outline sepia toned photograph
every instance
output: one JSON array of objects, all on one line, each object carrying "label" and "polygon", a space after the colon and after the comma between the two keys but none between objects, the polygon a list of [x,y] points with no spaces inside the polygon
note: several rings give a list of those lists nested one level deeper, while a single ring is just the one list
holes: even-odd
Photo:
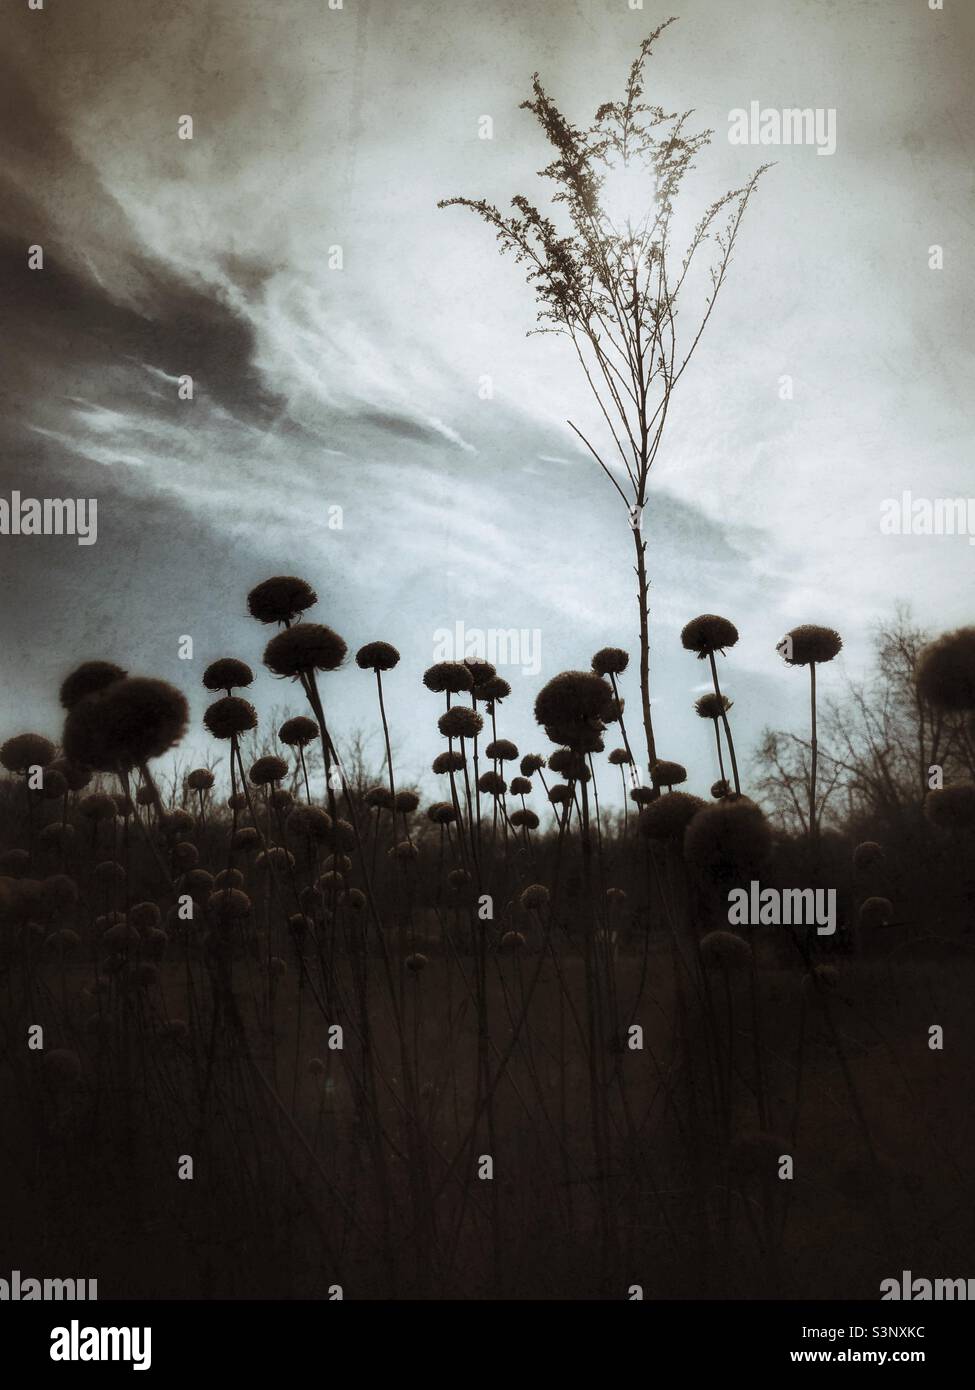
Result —
[{"label": "sepia toned photograph", "polygon": [[243,1337],[254,1305],[318,1306],[315,1337],[340,1335],[349,1304],[645,1304],[623,1320],[641,1336],[699,1338],[705,1306],[785,1329],[775,1363],[925,1361],[924,1321],[975,1296],[975,619],[971,291],[975,5],[957,0],[684,0],[677,13],[635,0],[3,0],[0,21],[2,397],[0,467],[0,1321],[38,1304],[42,1363],[116,1361],[146,1371],[181,1353],[165,1306],[221,1305]]}]

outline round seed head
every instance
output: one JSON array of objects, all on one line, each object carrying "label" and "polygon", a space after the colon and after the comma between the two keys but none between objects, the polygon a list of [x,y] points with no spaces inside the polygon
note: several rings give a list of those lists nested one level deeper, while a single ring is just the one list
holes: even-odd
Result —
[{"label": "round seed head", "polygon": [[230,739],[256,728],[258,721],[255,707],[242,697],[227,696],[210,705],[204,714],[203,721],[206,728],[217,739]]},{"label": "round seed head", "polygon": [[964,628],[945,634],[924,648],[919,657],[916,678],[917,692],[923,700],[938,709],[950,712],[957,712],[975,709],[975,626]]},{"label": "round seed head", "polygon": [[70,709],[83,698],[104,688],[128,675],[124,669],[112,663],[103,661],[89,661],[81,664],[63,681],[59,694],[60,702],[65,709]]},{"label": "round seed head", "polygon": [[202,682],[205,688],[211,691],[225,690],[229,693],[233,688],[250,686],[254,678],[252,669],[245,663],[235,658],[223,658],[215,661],[206,668]]},{"label": "round seed head", "polygon": [[762,810],[748,798],[729,795],[703,806],[689,823],[684,838],[685,860],[705,877],[717,882],[728,879],[756,877],[759,870],[769,857],[772,845],[771,831]]},{"label": "round seed head", "polygon": [[680,840],[691,821],[706,803],[700,798],[685,792],[674,792],[648,802],[640,812],[639,823],[640,833],[649,839],[662,840]]},{"label": "round seed head", "polygon": [[268,669],[275,675],[294,678],[316,671],[333,671],[341,665],[346,656],[347,646],[343,639],[330,628],[322,624],[301,623],[282,631],[272,638],[265,649],[263,660]]},{"label": "round seed head", "polygon": [[281,742],[288,746],[303,748],[320,736],[320,731],[316,722],[308,717],[299,715],[290,718],[283,723],[279,731],[279,738]]},{"label": "round seed head", "polygon": [[858,915],[860,926],[865,929],[881,928],[888,926],[893,920],[894,914],[893,906],[889,899],[881,896],[874,896],[868,898],[861,904]]},{"label": "round seed head", "polygon": [[592,669],[598,676],[605,676],[611,674],[617,675],[621,674],[626,670],[629,660],[628,653],[622,649],[610,647],[606,647],[596,652],[592,659]]},{"label": "round seed head", "polygon": [[386,671],[394,668],[400,660],[400,655],[396,648],[387,642],[376,641],[367,644],[360,648],[356,655],[356,663],[362,670],[370,669],[374,671]]},{"label": "round seed head", "polygon": [[459,750],[448,750],[437,755],[433,762],[432,767],[433,772],[439,774],[462,771],[465,766],[465,757]]},{"label": "round seed head", "polygon": [[0,747],[0,763],[9,772],[23,774],[33,767],[46,768],[54,759],[55,749],[53,743],[43,736],[31,733],[24,733],[7,739]]},{"label": "round seed head", "polygon": [[538,754],[531,753],[523,756],[520,762],[520,770],[523,776],[530,777],[547,766],[546,758]]},{"label": "round seed head", "polygon": [[698,715],[702,718],[716,721],[731,709],[733,703],[727,696],[709,692],[696,700],[695,709]]},{"label": "round seed head", "polygon": [[687,769],[678,763],[664,760],[657,760],[651,768],[651,775],[654,786],[659,787],[671,787],[687,781]]},{"label": "round seed head", "polygon": [[267,755],[257,759],[250,769],[248,775],[250,782],[256,786],[268,786],[280,781],[287,776],[289,771],[287,762],[283,759],[274,755]]},{"label": "round seed head", "polygon": [[932,824],[946,830],[968,829],[975,825],[975,783],[968,781],[960,781],[930,792],[924,803],[925,814]]},{"label": "round seed head", "polygon": [[685,649],[695,652],[701,660],[716,652],[723,652],[728,648],[736,644],[739,638],[738,629],[728,620],[715,614],[704,614],[690,621],[681,631],[681,642]]},{"label": "round seed head", "polygon": [[426,670],[422,678],[425,686],[434,693],[459,693],[472,690],[474,682],[470,670],[463,662],[446,662],[438,662]]},{"label": "round seed head", "polygon": [[778,645],[777,649],[788,664],[799,666],[824,663],[833,660],[842,648],[842,639],[836,631],[827,627],[806,624],[792,629]]},{"label": "round seed head", "polygon": [[549,904],[550,896],[548,888],[541,884],[533,884],[526,887],[520,895],[520,902],[523,907],[529,910],[540,910]]},{"label": "round seed head", "polygon": [[187,776],[186,782],[189,789],[197,792],[212,789],[215,780],[213,772],[206,768],[199,768],[191,771]]},{"label": "round seed head", "polygon": [[98,771],[128,770],[166,753],[181,739],[186,728],[189,712],[186,699],[180,691],[165,681],[142,677],[125,677],[78,701],[69,711],[66,719],[63,739],[65,755]]},{"label": "round seed head", "polygon": [[441,715],[438,721],[438,728],[443,737],[460,738],[474,738],[480,733],[483,727],[483,717],[474,710],[463,706],[454,706]]},{"label": "round seed head", "polygon": [[263,624],[290,622],[317,602],[317,595],[307,582],[294,576],[275,576],[257,585],[248,595],[247,604],[250,614]]}]

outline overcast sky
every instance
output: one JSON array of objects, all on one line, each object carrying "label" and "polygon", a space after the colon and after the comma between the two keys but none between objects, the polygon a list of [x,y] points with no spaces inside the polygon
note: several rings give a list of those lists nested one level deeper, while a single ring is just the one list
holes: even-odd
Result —
[{"label": "overcast sky", "polygon": [[[315,613],[350,643],[389,639],[404,655],[387,686],[402,776],[419,775],[441,745],[433,723],[440,704],[418,684],[441,627],[538,629],[542,672],[502,671],[514,687],[500,724],[524,751],[545,745],[530,708],[541,681],[612,643],[638,653],[631,538],[617,497],[566,427],[566,415],[598,429],[572,353],[560,339],[526,335],[536,312],[521,273],[470,213],[435,208],[443,196],[535,194],[548,151],[531,115],[518,109],[536,69],[568,115],[582,125],[618,91],[642,38],[672,11],[618,1],[347,0],[340,11],[313,0],[48,0],[42,12],[5,0],[0,38],[0,234],[2,249],[1,495],[98,498],[98,544],[83,548],[67,537],[0,537],[4,735],[29,727],[58,736],[57,683],[76,660],[97,656],[179,682],[193,697],[192,752],[207,750],[199,676],[209,660],[232,653],[257,666],[267,633],[245,615],[247,588],[276,571],[306,576],[321,594]],[[702,206],[769,157],[776,161],[749,209],[731,271],[698,354],[676,393],[645,516],[653,610],[655,724],[660,754],[686,762],[699,792],[716,776],[709,730],[692,713],[704,670],[678,643],[682,624],[710,610],[736,622],[742,638],[721,669],[741,747],[753,749],[763,724],[799,726],[807,715],[804,680],[774,652],[783,631],[799,622],[825,622],[843,633],[846,651],[821,682],[827,694],[865,667],[871,627],[906,599],[920,622],[942,628],[971,620],[973,550],[964,537],[882,536],[881,503],[890,496],[966,497],[971,489],[972,5],[952,0],[938,13],[918,0],[684,0],[650,67],[649,96],[716,131],[689,192]],[[728,112],[756,100],[764,107],[836,108],[836,152],[731,145]],[[324,681],[339,733],[376,728],[371,680],[352,666]],[[294,692],[263,674],[253,692],[260,709],[300,703]],[[27,270],[27,246],[44,245],[45,270]],[[637,737],[636,675],[623,681]],[[195,400],[177,400],[180,375],[194,376]],[[195,661],[177,659],[181,635],[194,636]],[[944,269],[929,269],[930,245],[944,246]],[[193,117],[193,141],[176,138],[182,115]],[[493,140],[477,138],[481,116],[492,116]],[[778,398],[783,375],[794,378],[794,400]]]}]

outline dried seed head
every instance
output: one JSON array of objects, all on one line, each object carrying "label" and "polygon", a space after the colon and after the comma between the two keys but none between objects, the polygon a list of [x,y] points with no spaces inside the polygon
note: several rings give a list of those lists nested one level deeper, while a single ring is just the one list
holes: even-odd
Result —
[{"label": "dried seed head", "polygon": [[792,629],[777,645],[777,649],[788,664],[800,666],[824,663],[833,660],[842,648],[842,639],[836,631],[828,627],[806,624]]},{"label": "dried seed head", "polygon": [[680,840],[691,821],[706,803],[700,798],[684,792],[674,792],[648,802],[640,812],[639,827],[641,834],[650,839],[665,840]]},{"label": "dried seed head", "polygon": [[32,767],[46,768],[54,759],[55,748],[52,742],[43,736],[31,733],[24,733],[7,739],[0,747],[0,763],[8,772],[24,774]]},{"label": "dried seed head", "polygon": [[512,761],[518,757],[518,749],[514,743],[506,739],[496,739],[489,743],[485,750],[485,756],[491,760],[500,762]]},{"label": "dried seed head", "polygon": [[234,658],[223,658],[215,661],[206,668],[202,682],[205,688],[212,691],[226,690],[229,694],[233,688],[250,686],[254,678],[252,669],[244,662]]},{"label": "dried seed head", "polygon": [[278,633],[266,646],[263,659],[269,670],[278,676],[295,678],[316,671],[332,671],[338,668],[345,659],[347,648],[345,641],[329,627],[320,624],[300,623]]},{"label": "dried seed head", "polygon": [[446,661],[435,664],[426,670],[422,678],[425,686],[434,693],[459,693],[472,690],[474,682],[470,670],[463,662],[450,662]]},{"label": "dried seed head", "polygon": [[520,763],[520,770],[523,776],[530,777],[547,766],[546,758],[538,754],[532,753],[523,756]]},{"label": "dried seed head", "polygon": [[626,670],[629,660],[628,653],[622,649],[610,647],[606,647],[596,652],[592,659],[592,669],[597,675],[602,676],[612,674],[617,675],[621,674]]},{"label": "dried seed head", "polygon": [[256,786],[268,786],[280,781],[287,776],[289,771],[287,762],[283,759],[274,755],[267,755],[257,759],[249,770],[248,776],[251,783]]},{"label": "dried seed head", "polygon": [[83,698],[104,688],[128,675],[124,669],[112,663],[98,660],[81,663],[63,682],[59,694],[60,702],[65,709],[70,709]]},{"label": "dried seed head", "polygon": [[187,776],[186,782],[188,789],[196,791],[205,791],[212,788],[215,780],[213,772],[206,768],[199,768],[191,771]]},{"label": "dried seed head", "polygon": [[459,750],[448,750],[437,755],[432,764],[432,772],[439,774],[461,771],[465,768],[465,757]]},{"label": "dried seed head", "polygon": [[716,721],[729,711],[733,703],[727,696],[709,692],[696,700],[695,709],[698,715],[702,718]]},{"label": "dried seed head", "polygon": [[189,713],[187,701],[181,692],[165,681],[142,677],[125,677],[78,701],[69,711],[65,722],[63,745],[67,757],[100,771],[126,770],[163,755],[181,739],[186,728]]},{"label": "dried seed head", "polygon": [[386,671],[395,667],[400,659],[400,655],[396,648],[387,642],[375,641],[362,646],[356,654],[356,663],[362,670],[370,669],[374,671]]},{"label": "dried seed head", "polygon": [[690,621],[681,631],[681,642],[685,649],[695,652],[700,659],[704,659],[716,652],[721,652],[737,643],[739,636],[738,629],[728,620],[715,614],[704,614]]},{"label": "dried seed head", "polygon": [[550,896],[548,888],[541,884],[533,884],[526,887],[521,893],[519,901],[523,907],[529,910],[540,910],[549,904]]},{"label": "dried seed head", "polygon": [[675,762],[663,760],[657,760],[651,768],[651,777],[655,787],[672,787],[688,780],[685,766]]},{"label": "dried seed head", "polygon": [[748,798],[729,795],[702,807],[688,824],[684,839],[684,853],[686,861],[706,877],[716,882],[731,879],[756,877],[759,870],[769,857],[772,845],[771,831],[765,816],[759,807]]},{"label": "dried seed head", "polygon": [[279,623],[290,622],[317,602],[317,595],[307,582],[294,576],[275,576],[257,585],[247,596],[247,604],[250,614],[262,623]]},{"label": "dried seed head", "polygon": [[439,732],[445,737],[460,738],[474,738],[480,733],[483,727],[483,717],[474,710],[463,706],[454,706],[441,715],[438,721]]},{"label": "dried seed head", "polygon": [[967,627],[945,634],[923,649],[919,658],[916,677],[917,691],[921,698],[938,709],[950,712],[957,712],[975,709],[975,627]]},{"label": "dried seed head", "polygon": [[288,746],[303,748],[320,736],[320,731],[316,722],[308,717],[299,715],[290,718],[283,723],[279,731],[279,738],[281,742]]}]

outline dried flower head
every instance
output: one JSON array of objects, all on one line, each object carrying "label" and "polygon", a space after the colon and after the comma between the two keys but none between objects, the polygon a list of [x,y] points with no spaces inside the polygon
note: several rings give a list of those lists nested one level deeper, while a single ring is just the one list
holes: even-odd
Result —
[{"label": "dried flower head", "polygon": [[54,760],[55,750],[53,743],[43,736],[31,733],[25,733],[8,738],[0,747],[0,763],[9,772],[24,774],[32,767],[46,767]]},{"label": "dried flower head", "polygon": [[100,771],[114,771],[138,766],[169,751],[182,737],[187,725],[189,710],[184,695],[167,681],[142,677],[125,677],[78,701],[69,711],[65,723],[63,745],[66,756]]},{"label": "dried flower head", "polygon": [[73,762],[69,759],[62,757],[54,760],[49,766],[48,771],[58,771],[65,779],[69,790],[75,792],[82,790],[90,783],[92,776],[92,770],[87,766]]},{"label": "dried flower head", "polygon": [[646,805],[658,799],[658,794],[653,788],[638,785],[631,788],[629,793],[630,799],[638,805]]},{"label": "dried flower head", "polygon": [[95,792],[81,799],[78,804],[78,812],[86,819],[96,822],[114,820],[117,813],[117,809],[114,799],[106,793]]},{"label": "dried flower head", "polygon": [[268,786],[283,780],[288,774],[289,769],[286,761],[275,755],[266,755],[257,759],[249,770],[248,776],[251,783],[256,786]]},{"label": "dried flower head", "polygon": [[496,668],[493,664],[485,660],[474,657],[469,657],[464,659],[463,663],[471,674],[473,688],[483,685],[497,676]]},{"label": "dried flower head", "polygon": [[122,668],[109,662],[95,660],[82,663],[70,674],[66,677],[61,686],[59,696],[62,706],[69,710],[80,700],[125,677],[128,673]]},{"label": "dried flower head", "polygon": [[668,840],[678,840],[682,838],[689,823],[706,803],[700,798],[685,792],[676,792],[650,801],[641,810],[639,821],[640,832],[649,839]]},{"label": "dried flower head", "polygon": [[608,757],[608,761],[611,765],[618,766],[630,765],[632,762],[631,754],[624,748],[617,748],[610,751]]},{"label": "dried flower head", "polygon": [[236,850],[249,851],[256,849],[260,843],[260,835],[256,828],[249,826],[239,827],[233,835],[231,841],[232,848]]},{"label": "dried flower head", "polygon": [[419,795],[414,791],[409,789],[405,789],[396,793],[395,800],[395,809],[397,813],[404,814],[410,814],[416,811],[419,805]]},{"label": "dried flower head", "polygon": [[204,725],[213,736],[219,739],[231,739],[256,728],[258,720],[254,706],[241,697],[227,696],[211,704],[206,711],[203,718]]},{"label": "dried flower head", "polygon": [[356,663],[362,670],[385,671],[395,668],[400,659],[400,655],[396,648],[384,641],[376,641],[364,645],[360,648],[355,657]]},{"label": "dried flower head", "polygon": [[510,785],[510,789],[513,795],[520,796],[529,795],[532,791],[532,783],[527,777],[517,776],[512,779]]},{"label": "dried flower head", "polygon": [[940,828],[948,830],[968,829],[975,825],[975,783],[968,781],[959,781],[929,793],[924,803],[925,814],[932,823]]},{"label": "dried flower head", "polygon": [[444,661],[435,664],[428,668],[422,678],[425,686],[434,693],[458,693],[472,691],[474,683],[470,670],[463,662]]},{"label": "dried flower head", "polygon": [[259,873],[270,872],[285,873],[294,867],[295,861],[294,856],[282,846],[268,846],[268,848],[258,854],[254,862],[255,870]]},{"label": "dried flower head", "polygon": [[572,790],[566,783],[554,783],[548,791],[548,799],[551,804],[556,805],[561,805],[571,802],[573,798]]},{"label": "dried flower head", "polygon": [[338,668],[345,659],[347,648],[345,641],[329,627],[321,624],[300,623],[278,633],[266,646],[263,658],[264,663],[274,675],[295,678],[316,671],[332,671]]},{"label": "dried flower head", "polygon": [[605,897],[611,908],[620,909],[624,906],[627,900],[627,895],[625,890],[615,887],[606,888]]},{"label": "dried flower head", "polygon": [[917,691],[921,698],[937,708],[951,713],[975,709],[975,627],[966,627],[945,634],[923,649],[919,658],[916,677]]},{"label": "dried flower head", "polygon": [[704,659],[717,652],[723,653],[728,648],[735,645],[739,639],[739,633],[734,624],[725,618],[712,614],[702,614],[686,624],[681,633],[681,641],[684,648],[697,654],[700,659]]},{"label": "dried flower head", "polygon": [[438,729],[444,737],[472,739],[480,733],[483,727],[483,718],[477,711],[463,706],[455,706],[443,713],[438,720]]},{"label": "dried flower head", "polygon": [[626,670],[629,660],[628,653],[622,649],[611,647],[601,649],[595,653],[592,659],[592,670],[599,676],[622,674]]},{"label": "dried flower head", "polygon": [[772,847],[771,831],[765,816],[759,807],[748,798],[730,795],[703,806],[688,824],[684,839],[684,854],[687,862],[712,881],[755,877],[768,858]]},{"label": "dried flower head", "polygon": [[194,828],[194,818],[189,812],[181,808],[176,808],[161,816],[158,823],[158,827],[161,834],[168,839],[173,840],[184,834],[191,833]]},{"label": "dried flower head", "polygon": [[449,871],[447,875],[447,882],[451,888],[458,890],[470,884],[471,880],[471,874],[466,870],[459,867]]},{"label": "dried flower head", "polygon": [[842,639],[835,630],[824,626],[805,624],[792,629],[777,645],[777,649],[788,664],[800,666],[824,663],[833,660],[842,648]]},{"label": "dried flower head", "polygon": [[727,696],[709,692],[698,698],[695,702],[696,713],[702,718],[716,721],[731,709],[733,703]]},{"label": "dried flower head", "polygon": [[886,927],[892,923],[894,916],[893,906],[889,899],[881,896],[873,896],[864,900],[859,909],[858,918],[861,927],[868,930],[875,928]]},{"label": "dried flower head", "polygon": [[393,796],[387,786],[376,786],[367,790],[364,797],[366,805],[379,809],[392,809],[394,804]]},{"label": "dried flower head", "polygon": [[519,900],[523,908],[530,910],[540,910],[549,904],[550,896],[548,888],[544,885],[535,883],[527,886],[522,892]]},{"label": "dried flower head", "polygon": [[279,738],[282,743],[288,746],[303,748],[320,736],[320,731],[316,722],[307,716],[299,715],[290,718],[283,723],[279,731]]},{"label": "dried flower head", "polygon": [[601,724],[610,707],[613,697],[612,687],[594,672],[566,671],[552,678],[542,689],[536,698],[534,710],[536,721],[543,726],[550,725],[587,726],[596,728],[596,732],[601,732]]},{"label": "dried flower head", "polygon": [[538,815],[530,809],[524,808],[514,811],[510,817],[510,821],[511,825],[517,828],[525,827],[530,830],[534,830],[538,828],[540,823]]},{"label": "dried flower head", "polygon": [[525,949],[527,945],[526,937],[520,932],[515,930],[508,930],[501,936],[500,946],[503,951],[511,953]]},{"label": "dried flower head", "polygon": [[511,694],[510,684],[502,677],[495,675],[486,680],[474,686],[474,699],[493,706],[495,702],[501,702]]},{"label": "dried flower head", "polygon": [[317,595],[307,582],[294,576],[275,576],[257,585],[247,596],[247,604],[250,614],[262,623],[283,623],[290,622],[317,602]]},{"label": "dried flower head", "polygon": [[296,807],[290,813],[287,820],[287,832],[296,838],[323,843],[330,839],[333,826],[332,817],[323,809],[317,807],[301,805]]},{"label": "dried flower head", "polygon": [[212,788],[215,780],[213,772],[206,768],[193,769],[187,776],[186,785],[191,790],[198,791],[205,791]]},{"label": "dried flower head", "polygon": [[685,766],[675,762],[664,760],[657,760],[651,768],[651,777],[655,787],[672,787],[688,780]]},{"label": "dried flower head", "polygon": [[524,755],[520,762],[520,771],[526,778],[530,777],[547,766],[547,762],[545,757],[541,755],[532,753]]},{"label": "dried flower head", "polygon": [[853,862],[855,870],[859,872],[867,871],[883,861],[885,856],[883,848],[879,843],[872,841],[864,841],[856,846],[853,853]]},{"label": "dried flower head", "polygon": [[294,802],[294,798],[290,790],[279,786],[273,788],[269,795],[268,800],[269,804],[274,811],[283,812],[288,810]]},{"label": "dried flower head", "polygon": [[717,800],[728,795],[732,789],[727,779],[719,779],[712,784],[710,791],[711,796]]},{"label": "dried flower head", "polygon": [[485,750],[485,756],[491,760],[501,762],[512,761],[518,757],[518,749],[514,743],[506,739],[496,739],[489,743]]},{"label": "dried flower head", "polygon": [[448,750],[437,755],[432,764],[432,772],[439,774],[462,771],[465,766],[465,756],[458,750]]},{"label": "dried flower head", "polygon": [[456,818],[455,808],[449,802],[436,802],[429,806],[426,813],[428,818],[433,824],[444,825],[452,823]]},{"label": "dried flower head", "polygon": [[233,888],[242,889],[245,883],[244,876],[239,870],[231,868],[222,870],[214,877],[214,887],[218,889]]},{"label": "dried flower head", "polygon": [[498,798],[506,794],[507,784],[500,774],[491,771],[487,771],[479,777],[477,784],[479,791]]},{"label": "dried flower head", "polygon": [[153,902],[139,902],[128,909],[128,919],[140,932],[159,926],[161,922],[161,914],[158,905]]},{"label": "dried flower head", "polygon": [[66,778],[55,768],[49,767],[42,772],[42,783],[39,789],[41,797],[45,800],[60,800],[66,795],[69,789]]},{"label": "dried flower head", "polygon": [[206,668],[202,681],[205,688],[211,691],[225,690],[229,695],[234,688],[250,686],[254,679],[253,670],[245,663],[235,658],[223,658],[215,661]]}]

